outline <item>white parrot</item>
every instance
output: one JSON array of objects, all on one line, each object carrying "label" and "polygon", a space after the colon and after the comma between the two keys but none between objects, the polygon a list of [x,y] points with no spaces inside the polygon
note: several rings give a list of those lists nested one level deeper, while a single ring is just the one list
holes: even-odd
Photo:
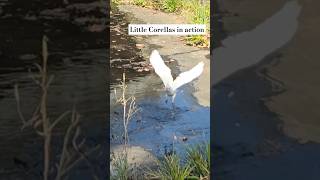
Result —
[{"label": "white parrot", "polygon": [[171,69],[165,64],[158,51],[157,50],[153,50],[150,56],[150,62],[154,69],[157,75],[160,77],[164,84],[167,95],[172,97],[172,104],[174,104],[174,100],[176,95],[176,90],[180,87],[190,82],[198,77],[202,74],[204,66],[203,62],[198,63],[198,64],[188,71],[181,73],[174,81],[171,73]]}]

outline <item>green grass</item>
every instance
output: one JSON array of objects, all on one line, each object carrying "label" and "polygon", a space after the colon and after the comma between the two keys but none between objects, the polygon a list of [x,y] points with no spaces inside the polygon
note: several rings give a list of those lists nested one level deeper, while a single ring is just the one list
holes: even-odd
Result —
[{"label": "green grass", "polygon": [[158,168],[157,170],[153,170],[149,172],[148,173],[150,177],[151,178],[155,179],[168,180],[184,180],[189,177],[191,172],[193,169],[191,165],[189,164],[182,165],[181,161],[178,155],[174,154],[172,155],[166,156],[162,159],[164,160],[158,160],[157,162]]},{"label": "green grass", "polygon": [[152,168],[142,170],[146,175],[146,177],[135,177],[133,172],[129,165],[126,153],[120,153],[116,155],[111,155],[112,174],[111,179],[114,180],[142,179],[150,179],[173,180],[205,180],[210,179],[210,143],[203,143],[186,148],[186,156],[181,158],[175,153],[171,155],[166,156],[159,158],[156,162],[156,168],[150,169]]},{"label": "green grass", "polygon": [[162,7],[162,9],[167,12],[175,12],[179,11],[182,7],[183,5],[183,1],[181,0],[163,0],[161,1]]},{"label": "green grass", "polygon": [[111,159],[112,159],[113,174],[112,173],[111,179],[114,180],[128,180],[128,179],[130,176],[129,164],[128,163],[127,154],[125,153],[120,153],[117,155],[113,155]]},{"label": "green grass", "polygon": [[187,45],[194,46],[208,47],[209,45],[209,38],[207,36],[201,35],[193,35],[191,36],[192,35],[188,36],[185,38],[186,42]]},{"label": "green grass", "polygon": [[148,2],[147,1],[149,0],[133,0],[133,4],[136,4],[134,5],[145,7],[146,6]]},{"label": "green grass", "polygon": [[200,144],[196,145],[187,149],[187,160],[188,164],[192,164],[194,167],[191,173],[193,175],[199,177],[209,177],[210,173],[210,145],[208,144]]},{"label": "green grass", "polygon": [[163,0],[159,2],[161,3],[161,9],[167,12],[174,12],[184,16],[187,17],[188,22],[195,24],[205,24],[206,26],[206,30],[207,34],[205,35],[196,35],[188,36],[185,38],[187,46],[188,45],[194,46],[209,47],[210,45],[210,40],[209,36],[210,32],[210,1],[205,0],[202,4],[199,0]]},{"label": "green grass", "polygon": [[198,1],[200,0],[188,0],[183,4],[183,8],[187,13],[188,17],[190,21],[196,24],[209,24],[210,20],[210,3],[211,2],[207,1],[202,4]]},{"label": "green grass", "polygon": [[174,154],[169,156],[165,156],[164,158],[157,160],[157,165],[159,167],[155,170],[150,170],[146,173],[150,176],[148,177],[153,179],[170,180],[194,180],[209,179],[210,175],[210,143],[203,143],[187,148],[186,152],[186,156],[182,160],[178,155]]},{"label": "green grass", "polygon": [[187,36],[186,39],[187,45],[201,46],[205,47],[209,47],[210,45],[210,39],[208,35],[210,34],[210,1],[207,1],[202,4],[197,0],[190,0],[185,2],[182,9],[184,13],[190,22],[194,24],[205,24],[207,29],[207,35],[199,35]]},{"label": "green grass", "polygon": [[111,0],[111,7],[124,3],[123,2],[122,0]]}]

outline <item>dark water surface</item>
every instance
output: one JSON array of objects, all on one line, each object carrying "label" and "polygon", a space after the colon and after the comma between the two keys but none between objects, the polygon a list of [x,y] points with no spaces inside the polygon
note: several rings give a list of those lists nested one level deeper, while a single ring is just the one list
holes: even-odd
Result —
[{"label": "dark water surface", "polygon": [[[81,115],[80,125],[82,129],[82,133],[87,139],[86,143],[89,147],[104,143],[106,137],[105,133],[107,129],[105,125],[106,109],[106,60],[108,56],[107,47],[109,42],[106,24],[106,4],[101,1],[78,0],[65,5],[60,1],[24,1],[15,0],[0,2],[0,104],[0,179],[41,179],[42,155],[42,139],[34,133],[32,129],[28,128],[21,131],[22,124],[17,114],[13,88],[15,84],[19,84],[22,108],[24,115],[29,118],[39,100],[39,89],[30,78],[29,68],[35,73],[34,63],[41,63],[41,43],[43,34],[49,37],[48,45],[49,51],[48,70],[55,78],[49,90],[48,110],[49,116],[53,119],[67,110],[71,110],[74,104]],[[58,148],[53,150],[53,160],[57,160],[62,137],[69,122],[66,118],[54,133],[57,137],[53,139],[54,147]],[[102,146],[91,160],[97,165],[97,172],[98,176],[104,177],[104,151]],[[80,163],[70,177],[78,179],[90,178],[88,169]]]},{"label": "dark water surface", "polygon": [[[275,15],[272,21],[272,17],[258,25],[254,29],[229,36],[226,40],[221,40],[225,47],[218,48],[213,51],[213,56],[218,63],[213,63],[213,72],[215,82],[213,89],[214,108],[212,116],[213,144],[214,152],[213,165],[214,178],[218,180],[282,180],[319,179],[320,175],[319,171],[320,163],[320,145],[314,142],[302,143],[297,140],[286,135],[283,130],[284,126],[280,112],[272,111],[266,107],[266,103],[270,102],[272,98],[287,91],[286,82],[282,82],[269,76],[269,72],[279,64],[279,61],[283,61],[286,57],[277,47],[285,46],[284,48],[291,45],[291,38],[293,39],[297,29],[301,22],[296,20],[297,15],[300,18],[298,11],[301,6],[297,1],[287,1],[283,6]],[[287,59],[287,65],[284,71],[289,70],[292,59]],[[242,24],[240,29],[247,29],[246,24]],[[248,67],[244,69],[238,68],[242,66]],[[256,62],[249,62],[254,59]],[[274,32],[272,36],[268,34]]]}]

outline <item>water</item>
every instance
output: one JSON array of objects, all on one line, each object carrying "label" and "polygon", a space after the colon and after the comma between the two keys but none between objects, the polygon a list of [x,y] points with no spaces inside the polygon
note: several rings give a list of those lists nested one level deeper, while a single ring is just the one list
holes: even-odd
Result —
[{"label": "water", "polygon": [[[54,80],[49,89],[48,104],[49,116],[52,120],[67,110],[71,110],[74,104],[81,115],[80,125],[82,129],[81,133],[87,138],[86,144],[90,147],[100,144],[105,141],[107,127],[105,127],[106,107],[106,61],[108,54],[106,47],[109,43],[106,34],[104,5],[100,1],[79,3],[75,2],[66,6],[53,0],[44,2],[32,1],[25,3],[25,1],[17,1],[7,2],[3,1],[0,6],[0,32],[2,41],[0,48],[1,65],[0,70],[0,138],[1,154],[6,154],[0,158],[0,177],[7,179],[11,178],[18,179],[24,178],[33,179],[41,178],[42,156],[42,140],[31,128],[21,129],[22,123],[17,114],[16,105],[13,88],[15,84],[19,85],[22,109],[24,116],[29,117],[39,101],[40,90],[34,83],[29,76],[37,72],[33,64],[41,62],[41,43],[42,37],[45,33],[49,38],[48,46],[49,50],[48,70],[50,75],[54,75]],[[54,132],[55,137],[53,141],[55,147],[52,152],[60,152],[61,139],[69,122],[66,118]],[[102,177],[105,173],[103,167],[104,162],[101,157],[104,151],[102,147],[91,160],[97,164],[98,175]],[[74,171],[72,177],[79,177],[79,173],[84,177],[88,177],[88,170],[81,169],[81,171]],[[56,160],[60,157],[54,155],[51,159]],[[92,15],[90,19],[86,19],[87,15]],[[83,168],[82,164],[78,168]],[[31,73],[27,72],[30,68]]]},{"label": "water", "polygon": [[[215,179],[231,180],[232,179],[242,180],[269,179],[317,179],[320,175],[318,170],[319,164],[319,157],[320,146],[316,143],[302,143],[284,133],[283,129],[285,125],[280,119],[280,112],[276,111],[271,111],[265,104],[272,101],[274,97],[282,93],[291,92],[285,90],[287,82],[280,82],[270,77],[269,71],[272,71],[281,60],[288,60],[286,66],[282,71],[286,71],[292,68],[292,59],[287,57],[276,49],[270,55],[270,49],[267,47],[278,47],[285,44],[286,48],[292,45],[290,40],[300,26],[300,21],[296,21],[296,17],[301,18],[300,13],[301,6],[295,1],[288,1],[275,15],[263,22],[254,29],[231,36],[226,40],[225,46],[218,51],[212,53],[216,55],[216,61],[221,59],[220,63],[214,63],[214,74],[216,82],[214,89],[214,108],[212,128],[214,152],[214,159]],[[244,69],[235,69],[241,66],[250,64],[250,59],[254,57],[261,62],[255,62],[251,61],[251,66]],[[234,49],[234,53],[223,54],[223,49],[227,50],[230,46],[230,52]],[[266,35],[276,29],[281,27],[272,36]],[[238,44],[236,38],[240,42],[242,38],[246,42]],[[245,24],[238,29],[248,29]],[[277,20],[272,21],[272,17],[278,17]],[[239,21],[243,20],[240,13]],[[267,36],[268,40],[261,40]],[[237,63],[228,63],[233,60]],[[286,26],[280,26],[276,24],[282,24]],[[252,46],[256,41],[256,47]],[[277,45],[270,45],[275,42]]]},{"label": "water", "polygon": [[[172,108],[171,103],[171,99],[167,97],[165,92],[163,89],[163,85],[159,77],[154,74],[142,77],[128,83],[128,96],[133,95],[136,97],[137,105],[140,110],[130,121],[129,126],[129,141],[131,145],[137,145],[143,147],[157,155],[164,154],[166,146],[172,148],[172,145],[175,144],[175,150],[182,151],[187,144],[194,144],[200,142],[204,142],[208,141],[210,124],[209,114],[210,108],[198,105],[196,99],[192,96],[190,87],[181,88],[177,93],[175,101],[175,109]],[[122,124],[122,111],[120,105],[114,104],[115,100],[114,95],[111,93],[111,131],[112,143],[117,144],[122,142],[123,125]],[[185,141],[181,140],[184,138],[188,139]],[[173,139],[175,135],[178,139]],[[167,99],[169,103],[165,103]]]}]

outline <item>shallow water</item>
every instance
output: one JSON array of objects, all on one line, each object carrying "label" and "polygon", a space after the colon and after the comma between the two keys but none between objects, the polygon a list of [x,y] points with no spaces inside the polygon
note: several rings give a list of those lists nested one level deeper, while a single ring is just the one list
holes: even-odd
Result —
[{"label": "shallow water", "polygon": [[[173,150],[172,148],[179,153],[183,151],[185,145],[208,141],[210,133],[210,108],[201,106],[197,102],[195,98],[191,95],[192,88],[187,86],[180,89],[177,93],[174,110],[170,98],[166,96],[162,82],[159,77],[154,74],[142,77],[128,83],[128,96],[133,95],[135,96],[137,105],[140,110],[130,121],[128,130],[129,134],[129,141],[131,145],[137,145],[143,147],[152,152],[158,155],[163,154],[167,151]],[[114,95],[111,94],[111,131],[112,143],[116,144],[122,142],[123,125],[122,124],[122,111],[120,106],[112,103],[115,102]]]}]

